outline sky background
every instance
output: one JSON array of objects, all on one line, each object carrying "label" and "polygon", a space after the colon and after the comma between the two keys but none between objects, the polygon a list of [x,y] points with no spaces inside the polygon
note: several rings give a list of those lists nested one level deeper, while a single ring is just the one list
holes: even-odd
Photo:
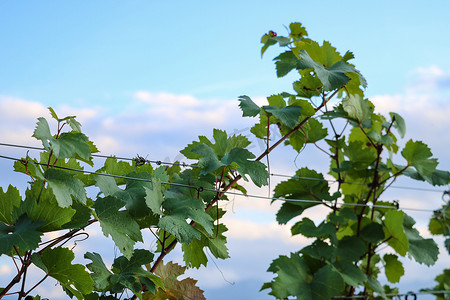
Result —
[{"label": "sky background", "polygon": [[[272,58],[280,53],[277,48],[269,49],[261,60],[260,37],[270,30],[286,35],[285,27],[296,20],[303,23],[313,40],[328,40],[342,53],[350,49],[357,57],[352,61],[369,82],[366,94],[382,113],[393,111],[401,114],[407,122],[407,138],[425,141],[440,161],[439,169],[449,170],[450,60],[450,42],[448,38],[450,1],[376,1],[371,2],[353,1],[225,1],[170,1],[15,1],[1,0],[0,7],[0,142],[40,146],[31,136],[38,116],[50,117],[46,108],[52,106],[59,115],[76,115],[83,125],[83,130],[98,146],[102,154],[132,157],[138,154],[153,160],[174,161],[183,157],[178,152],[200,134],[211,136],[213,127],[248,135],[252,120],[241,118],[237,97],[244,94],[261,104],[268,95],[292,90],[293,74],[281,79],[276,78]],[[223,222],[229,227],[228,238],[231,258],[190,272],[209,299],[272,299],[264,292],[258,293],[259,287],[273,276],[265,271],[276,256],[301,249],[309,240],[290,236],[289,227],[276,225],[274,214],[279,206],[264,200],[235,197],[228,205],[229,212]],[[450,264],[449,256],[442,247],[442,240],[438,240],[442,251],[439,261],[430,268],[405,261],[406,274],[399,286],[402,292],[432,286],[434,277]],[[285,150],[276,151],[271,158],[272,173],[293,174],[296,166],[309,166],[325,172],[328,162],[314,149],[306,149],[297,159],[295,153]],[[385,200],[399,199],[402,207],[437,209],[442,205],[441,193],[393,189],[384,195]],[[116,253],[111,242],[94,243],[94,239],[103,235],[97,228],[92,228],[90,240],[78,243],[75,249],[79,263],[85,251],[97,251],[111,261]],[[13,173],[11,161],[0,160],[0,186],[6,188],[9,183],[23,187],[24,176]],[[426,226],[431,212],[411,212],[422,234],[429,236]],[[52,299],[65,298],[60,288],[49,282],[38,291]],[[8,260],[0,259],[0,285],[13,276],[13,267]],[[25,150],[0,147],[0,154],[21,157],[27,155]],[[429,188],[426,184],[400,179],[396,185]],[[308,217],[318,221],[326,211],[316,208]],[[247,183],[248,192],[268,195],[268,189],[258,190]],[[255,140],[250,149],[257,155],[262,151],[262,145]],[[181,262],[180,251],[166,257]],[[39,280],[41,275],[37,272],[29,278]],[[272,187],[282,178],[272,177]]]}]

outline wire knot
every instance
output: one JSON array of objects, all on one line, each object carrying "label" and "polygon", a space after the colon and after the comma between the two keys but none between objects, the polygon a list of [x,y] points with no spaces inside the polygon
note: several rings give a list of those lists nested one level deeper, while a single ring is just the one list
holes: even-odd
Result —
[{"label": "wire knot", "polygon": [[397,210],[399,209],[399,200],[393,200],[393,203]]},{"label": "wire knot", "polygon": [[144,165],[146,163],[146,159],[142,157],[137,154],[137,156],[134,160],[137,167],[138,165],[138,167]]}]

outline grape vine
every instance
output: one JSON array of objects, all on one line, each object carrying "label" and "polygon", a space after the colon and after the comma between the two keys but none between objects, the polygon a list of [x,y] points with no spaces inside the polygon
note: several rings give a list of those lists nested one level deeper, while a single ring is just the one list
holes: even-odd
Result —
[{"label": "grape vine", "polygon": [[[438,164],[427,145],[420,141],[408,140],[402,148],[397,142],[406,135],[406,126],[402,116],[393,112],[386,116],[374,112],[374,105],[363,96],[367,81],[350,61],[355,57],[349,50],[343,56],[328,42],[319,43],[308,38],[307,30],[299,23],[291,23],[288,37],[270,31],[262,37],[262,56],[270,46],[279,45],[284,51],[274,59],[278,78],[295,71],[300,77],[293,84],[294,93],[285,92],[267,97],[267,105],[259,106],[248,96],[239,96],[243,117],[256,118],[255,124],[250,131],[256,138],[264,141],[265,149],[258,157],[249,150],[250,140],[242,135],[232,135],[215,128],[211,138],[201,136],[180,151],[192,164],[154,167],[139,156],[133,163],[109,156],[95,172],[84,169],[94,167],[93,155],[99,150],[82,131],[81,125],[74,116],[59,118],[53,109],[49,108],[53,123],[39,117],[33,136],[42,142],[44,149],[38,158],[25,157],[14,162],[14,171],[25,174],[30,181],[23,198],[17,188],[10,185],[4,191],[0,186],[0,255],[10,257],[17,271],[8,284],[0,289],[0,299],[8,295],[17,295],[18,299],[40,299],[34,289],[49,277],[56,279],[67,294],[78,299],[121,299],[126,290],[133,294],[132,299],[205,299],[203,292],[193,278],[177,279],[189,268],[198,268],[207,264],[207,250],[217,259],[228,259],[226,225],[220,220],[226,212],[218,203],[228,200],[227,193],[232,190],[247,194],[240,181],[250,181],[258,187],[269,185],[268,157],[278,147],[290,147],[300,154],[304,147],[314,146],[330,160],[329,174],[338,182],[337,187],[332,190],[324,175],[306,167],[298,169],[292,177],[275,185],[273,197],[284,202],[275,217],[280,225],[296,221],[291,227],[292,235],[301,235],[314,239],[311,244],[295,252],[275,258],[267,270],[275,276],[261,288],[278,299],[330,299],[340,297],[387,298],[396,288],[380,284],[379,275],[383,271],[390,283],[397,283],[405,273],[399,256],[407,257],[427,266],[434,265],[440,251],[432,239],[423,238],[415,227],[415,220],[399,208],[398,203],[385,202],[379,198],[400,175],[427,182],[435,186],[449,184],[450,172],[436,169]],[[110,268],[94,248],[84,254],[87,264],[74,264],[75,253],[64,244],[82,234],[92,224],[99,224],[104,235],[110,237],[122,255],[115,258]],[[432,234],[449,235],[448,205],[429,223]],[[309,209],[320,205],[327,207],[329,212],[318,225],[306,216]],[[43,270],[43,278],[26,289],[27,273],[31,265]],[[143,237],[143,231],[151,231],[158,246],[153,250],[136,248],[136,242],[151,243]],[[185,266],[165,260],[178,243],[182,249]],[[55,233],[59,236],[44,242],[43,238]],[[275,130],[282,137],[273,141]],[[49,128],[56,122],[56,133]],[[378,251],[387,245],[390,251]]]}]

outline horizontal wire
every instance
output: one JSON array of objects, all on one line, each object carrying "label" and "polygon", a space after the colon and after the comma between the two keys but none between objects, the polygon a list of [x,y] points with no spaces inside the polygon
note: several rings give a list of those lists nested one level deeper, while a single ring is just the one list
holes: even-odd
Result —
[{"label": "horizontal wire", "polygon": [[[179,163],[165,162],[157,160],[148,160],[143,158],[138,155],[138,157],[136,158],[121,157],[110,155],[106,155],[96,154],[94,153],[90,155],[94,157],[105,158],[113,158],[121,160],[134,161],[138,161],[141,159],[148,163],[151,163],[159,165],[176,165],[186,167],[197,167],[183,162]],[[45,150],[45,149],[41,147],[37,147],[20,145],[5,143],[0,143],[0,146],[5,146],[9,147],[22,148],[32,150],[41,150],[39,151]]]},{"label": "horizontal wire", "polygon": [[[116,178],[123,179],[139,181],[148,182],[152,182],[151,180],[147,179],[131,177],[119,175],[115,175],[106,173],[102,173],[91,171],[77,169],[55,165],[54,168],[67,170],[84,173],[103,176]],[[200,187],[176,183],[166,182],[161,182],[161,184],[170,185],[189,188],[197,189],[203,189]],[[0,159],[1,158],[18,161],[22,161],[21,159],[0,155]],[[33,162],[34,163],[45,166],[48,164]]]},{"label": "horizontal wire", "polygon": [[[424,291],[416,292],[398,293],[394,293],[384,294],[388,297],[392,297],[411,296],[422,294],[431,294],[435,295],[446,294],[450,294],[450,290],[439,290],[437,291]],[[334,299],[353,299],[357,298],[364,299],[369,299],[370,297],[371,296],[363,295],[354,295],[352,296],[335,296],[331,298]]]},{"label": "horizontal wire", "polygon": [[[111,155],[91,154],[93,157],[106,158],[116,158],[114,159],[133,161],[137,163],[144,161],[148,163],[151,163],[159,165],[176,165],[184,167],[190,167],[194,168],[199,166],[188,164],[184,162],[178,163],[165,162],[157,160],[148,160],[141,157],[133,158],[121,157]],[[270,173],[269,175],[273,177],[277,177],[294,178],[307,180],[318,181],[323,181],[335,183],[339,180],[331,180],[319,178],[303,177],[295,175],[293,176],[289,175],[281,174]],[[402,189],[407,190],[412,190],[434,192],[443,193],[446,191],[441,190],[425,188],[421,188],[402,186],[391,185],[390,188]],[[0,143],[0,146],[4,146],[20,148],[35,150],[46,150],[43,148],[20,145],[5,143]],[[357,182],[343,182],[343,183],[359,185],[366,185],[365,183]]]},{"label": "horizontal wire", "polygon": [[[228,191],[224,191],[213,189],[206,188],[199,186],[195,186],[189,185],[170,182],[161,182],[161,184],[176,186],[195,189],[200,192],[203,191],[208,191],[218,193],[222,193],[253,198],[263,199],[268,200],[276,201],[277,200],[287,202],[313,203],[322,204],[326,204],[326,202],[321,201],[317,200],[297,199],[291,199],[272,197],[262,196],[249,194],[245,194],[236,192]],[[116,175],[91,171],[77,169],[65,167],[55,165],[54,168],[63,169],[77,172],[97,175],[123,179],[139,181],[148,182],[152,182],[151,180],[147,179],[124,176],[120,175]],[[335,205],[345,206],[362,207],[370,207],[392,209],[397,209],[397,207],[398,206],[376,205],[365,204],[357,203],[350,203],[340,202]],[[398,207],[398,209],[422,212],[433,212],[437,210],[402,207]],[[1,158],[18,161],[22,161],[21,159],[0,155],[0,159]],[[41,163],[37,163],[37,164],[46,166],[46,164]]]},{"label": "horizontal wire", "polygon": [[[299,179],[311,180],[324,181],[329,182],[336,183],[339,181],[337,180],[329,179],[315,178],[303,177],[295,175],[291,176],[290,175],[278,174],[271,173],[270,175],[276,177],[294,178]],[[446,190],[441,190],[422,188],[418,188],[402,186],[395,186],[393,185],[389,187],[391,188],[404,189],[409,190],[413,190],[424,191],[435,192],[444,193],[445,191]],[[356,182],[343,182],[341,183],[360,185],[367,185],[366,183]]]}]

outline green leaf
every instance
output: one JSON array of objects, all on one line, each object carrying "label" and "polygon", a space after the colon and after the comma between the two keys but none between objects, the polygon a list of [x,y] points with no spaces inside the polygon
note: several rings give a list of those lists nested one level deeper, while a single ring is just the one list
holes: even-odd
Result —
[{"label": "green leaf", "polygon": [[379,296],[387,300],[383,287],[380,283],[375,277],[371,276],[370,275],[367,281],[367,286],[375,292],[378,293]]},{"label": "green leaf", "polygon": [[85,252],[84,258],[93,261],[85,266],[92,272],[90,275],[93,280],[95,289],[99,291],[102,291],[106,289],[110,286],[109,278],[113,273],[108,270],[99,254],[94,252],[95,253]]},{"label": "green leaf", "polygon": [[3,189],[4,188],[0,187],[0,222],[8,224],[13,224],[14,220],[13,219],[13,210],[18,207],[19,207],[22,199],[17,188],[9,184],[7,191],[3,193]]},{"label": "green leaf", "polygon": [[25,215],[22,215],[16,222],[13,226],[10,226],[0,222],[0,254],[6,254],[11,252],[13,245],[24,251],[36,249],[41,240],[42,232],[38,231],[38,229],[43,223],[42,221],[38,221],[34,222]]},{"label": "green leaf", "polygon": [[386,254],[382,257],[385,262],[385,273],[387,278],[391,283],[395,283],[400,281],[400,279],[404,274],[404,269],[402,263],[399,261],[397,256],[393,254]]},{"label": "green leaf", "polygon": [[[407,176],[413,179],[422,181],[426,181],[434,186],[441,186],[446,185],[450,183],[450,172],[436,169],[430,174],[424,176],[420,174],[417,171],[410,167],[409,167],[405,169],[405,170],[402,174]],[[394,165],[398,170],[400,170],[404,169],[404,166]]]},{"label": "green leaf", "polygon": [[408,254],[414,258],[417,262],[429,266],[433,265],[437,260],[439,252],[439,249],[435,242],[431,239],[425,239],[421,237],[419,233],[413,226],[415,222],[411,217],[405,214],[403,225],[405,232],[405,234],[409,242],[409,247]]},{"label": "green leaf", "polygon": [[185,263],[187,267],[199,268],[201,265],[206,266],[208,261],[207,257],[203,250],[205,246],[205,244],[202,236],[202,240],[193,239],[191,243],[187,244],[182,244],[183,258]]},{"label": "green leaf", "polygon": [[264,164],[258,161],[250,160],[255,157],[251,152],[246,149],[240,148],[234,148],[223,157],[221,163],[224,165],[232,165],[237,164],[236,168],[240,175],[246,180],[248,180],[245,175],[248,174],[256,186],[260,187],[268,184],[269,175]]},{"label": "green leaf", "polygon": [[142,249],[136,249],[130,259],[123,256],[118,257],[114,260],[113,267],[114,274],[109,278],[112,285],[111,291],[115,293],[120,293],[125,288],[129,289],[139,296],[141,295],[142,285],[145,285],[147,290],[154,294],[157,288],[164,288],[164,284],[160,278],[154,274],[142,268],[142,265],[147,265],[153,261],[154,254],[149,251]]},{"label": "green leaf", "polygon": [[54,140],[53,136],[51,135],[50,128],[46,119],[41,117],[39,119],[38,117],[38,122],[34,132],[32,136],[39,140],[41,140],[45,149],[50,151],[50,147],[49,140]]},{"label": "green leaf", "polygon": [[330,260],[334,259],[336,251],[336,248],[319,239],[317,239],[310,245],[305,247],[300,251],[303,253],[308,255],[313,258],[320,260]]},{"label": "green leaf", "polygon": [[337,246],[337,249],[336,254],[340,257],[346,260],[353,261],[357,261],[362,257],[366,250],[366,248],[364,244],[359,237],[353,236],[348,236],[350,237],[345,237],[341,240],[339,242]]},{"label": "green leaf", "polygon": [[331,91],[340,88],[349,82],[349,77],[344,74],[347,73],[355,73],[356,71],[354,67],[347,63],[343,61],[336,62],[331,66],[327,68],[321,64],[313,60],[309,54],[304,50],[299,51],[299,57],[303,59],[298,62],[297,67],[301,69],[306,69],[313,68],[317,76],[323,84],[325,91]]},{"label": "green leaf", "polygon": [[213,226],[213,221],[210,215],[204,211],[204,205],[202,200],[193,198],[191,199],[184,199],[183,195],[168,192],[166,195],[166,200],[164,204],[165,213],[174,216],[178,216],[183,219],[187,219],[188,218],[203,226],[203,228],[209,233],[207,234],[212,234]]},{"label": "green leaf", "polygon": [[281,109],[282,108],[286,107],[286,102],[284,99],[282,94],[274,94],[276,95],[272,95],[268,97],[267,96],[267,100],[270,107],[271,106],[276,107]]},{"label": "green leaf", "polygon": [[341,275],[343,279],[348,285],[353,286],[357,286],[362,285],[366,280],[367,282],[367,276],[363,273],[359,267],[355,266],[352,262],[346,261],[338,261],[332,264],[334,270],[336,270]]},{"label": "green leaf", "polygon": [[74,253],[66,248],[58,247],[56,248],[47,248],[40,254],[35,252],[32,256],[32,261],[35,265],[43,270],[47,275],[56,279],[61,284],[63,288],[67,290],[79,299],[84,299],[83,295],[91,293],[93,290],[94,283],[89,274],[83,265],[77,264],[73,265],[71,263],[74,258]]},{"label": "green leaf", "polygon": [[425,176],[430,175],[435,170],[438,163],[436,159],[429,159],[433,155],[427,145],[420,141],[415,141],[409,140],[406,144],[404,148],[401,153],[404,158],[408,161],[408,164],[414,166],[417,170],[420,175]]},{"label": "green leaf", "polygon": [[197,154],[200,156],[198,165],[202,169],[200,173],[202,175],[204,175],[210,172],[212,172],[216,170],[224,164],[219,161],[218,157],[213,148],[205,144],[199,144],[193,148],[192,152]]},{"label": "green leaf", "polygon": [[161,180],[155,177],[152,180],[152,184],[153,188],[151,189],[144,187],[146,193],[145,200],[148,207],[156,214],[162,215],[161,206],[164,200],[162,196],[161,185]]},{"label": "green leaf", "polygon": [[63,170],[55,169],[50,168],[45,171],[45,176],[49,186],[52,190],[55,196],[59,206],[63,207],[67,207],[72,204],[72,197],[85,205],[87,200],[86,196],[84,186],[82,181],[76,178],[73,174]]},{"label": "green leaf", "polygon": [[[104,166],[100,169],[95,172],[102,173],[107,173],[107,174],[123,176],[134,171],[134,167],[130,164],[127,162],[123,161],[119,161],[115,158],[108,157],[105,161]],[[115,178],[117,185],[120,185],[125,184],[125,181],[122,179]]]},{"label": "green leaf", "polygon": [[319,96],[322,87],[322,83],[317,77],[310,74],[301,77],[301,79],[293,83],[293,88],[297,93],[298,97],[306,98],[310,99],[315,96]]},{"label": "green leaf", "polygon": [[274,190],[274,198],[297,199],[311,200],[315,202],[299,202],[291,201],[293,202],[285,201],[277,214],[277,220],[280,224],[284,224],[292,218],[301,214],[306,209],[320,204],[316,197],[326,200],[331,200],[333,196],[329,195],[329,189],[327,181],[324,180],[323,175],[307,168],[301,168],[295,173],[297,174],[290,179],[282,182],[277,185]]},{"label": "green leaf", "polygon": [[278,119],[285,125],[291,128],[295,127],[296,124],[299,123],[299,119],[301,115],[302,109],[302,107],[298,106],[288,106],[281,108],[280,108],[273,106],[263,106],[262,109],[271,114]]},{"label": "green leaf", "polygon": [[53,139],[50,143],[52,147],[53,153],[57,158],[70,158],[78,156],[84,161],[89,161],[91,153],[91,147],[89,143],[89,139],[82,133],[78,132],[63,132],[57,139]]},{"label": "green leaf", "polygon": [[286,76],[289,72],[297,68],[298,64],[298,59],[293,52],[289,50],[280,54],[280,55],[274,58],[276,69],[277,78],[278,77],[282,77]]},{"label": "green leaf", "polygon": [[346,97],[342,102],[342,106],[344,110],[348,115],[351,118],[357,121],[361,124],[365,121],[370,119],[373,112],[373,110],[370,105],[368,101],[363,99],[360,95],[354,94]]},{"label": "green leaf", "polygon": [[243,113],[243,117],[248,117],[246,116],[252,117],[257,116],[261,110],[260,107],[253,102],[250,97],[244,95],[239,97],[240,104],[239,105]]},{"label": "green leaf", "polygon": [[95,210],[103,232],[106,237],[110,235],[117,246],[124,256],[128,258],[132,255],[135,242],[143,240],[139,226],[127,211],[119,210],[125,205],[125,201],[124,201],[112,196],[108,196],[104,198],[98,198],[93,207]]},{"label": "green leaf", "polygon": [[313,221],[308,218],[303,218],[302,221],[297,222],[296,224],[292,226],[291,231],[292,235],[301,234],[307,237],[326,237],[331,235],[335,233],[336,231],[334,224],[330,223],[326,223],[322,222],[317,228]]},{"label": "green leaf", "polygon": [[276,44],[277,42],[276,40],[272,38],[267,34],[265,34],[261,39],[261,43],[263,43],[264,44],[261,50],[261,57],[262,57],[264,53],[267,49],[268,47]]},{"label": "green leaf", "polygon": [[59,206],[53,193],[49,189],[44,187],[44,182],[41,180],[37,180],[31,184],[30,188],[25,191],[26,197],[25,202],[23,202],[19,210],[21,214],[26,213],[28,217],[34,221],[40,220],[45,224],[38,229],[43,232],[58,230],[62,229],[65,224],[71,221],[72,218],[76,212],[73,208],[69,207],[63,208]]},{"label": "green leaf", "polygon": [[344,289],[344,283],[339,273],[333,270],[332,267],[327,265],[321,268],[313,274],[310,269],[302,257],[295,253],[291,253],[291,257],[281,256],[273,261],[268,270],[278,275],[270,284],[264,284],[264,289],[270,286],[272,290],[269,294],[274,296],[280,299],[284,299],[290,296],[296,296],[306,300],[319,299],[329,299],[333,296],[338,295]]},{"label": "green leaf", "polygon": [[181,280],[177,279],[184,274],[186,267],[183,267],[175,263],[170,262],[165,265],[162,261],[154,272],[163,280],[164,284],[165,290],[158,288],[157,293],[153,295],[147,292],[144,295],[144,299],[156,299],[160,300],[165,299],[170,299],[189,300],[193,299],[204,300],[206,299],[203,294],[205,292],[196,286],[197,281],[189,277]]},{"label": "green leaf", "polygon": [[327,128],[324,128],[322,123],[317,120],[313,118],[312,118],[307,121],[307,126],[309,127],[306,132],[307,135],[305,143],[314,143],[325,138],[328,134]]},{"label": "green leaf", "polygon": [[201,239],[201,234],[196,229],[189,225],[183,217],[179,215],[170,215],[164,216],[159,220],[158,226],[162,229],[166,231],[175,236],[180,243],[187,243],[187,244],[191,243],[193,239]]},{"label": "green leaf", "polygon": [[409,243],[404,230],[403,226],[403,222],[404,214],[402,211],[390,210],[385,214],[384,223],[385,227],[384,228],[386,237],[393,237],[388,240],[388,244],[398,253],[403,256],[406,254],[409,248]]},{"label": "green leaf", "polygon": [[404,120],[399,114],[392,112],[390,112],[390,115],[393,121],[393,125],[395,129],[396,128],[402,139],[403,138],[404,138],[406,131],[406,125]]},{"label": "green leaf", "polygon": [[385,237],[385,233],[384,233],[382,225],[378,224],[379,223],[372,222],[363,227],[360,233],[361,238],[368,242],[372,243],[376,243],[384,239]]},{"label": "green leaf", "polygon": [[147,275],[149,272],[143,269],[142,266],[148,264],[152,262],[154,257],[154,254],[147,250],[143,249],[135,249],[132,256],[129,259],[123,256],[121,256],[115,259],[113,265],[113,269],[119,273],[131,273],[139,275]]}]

